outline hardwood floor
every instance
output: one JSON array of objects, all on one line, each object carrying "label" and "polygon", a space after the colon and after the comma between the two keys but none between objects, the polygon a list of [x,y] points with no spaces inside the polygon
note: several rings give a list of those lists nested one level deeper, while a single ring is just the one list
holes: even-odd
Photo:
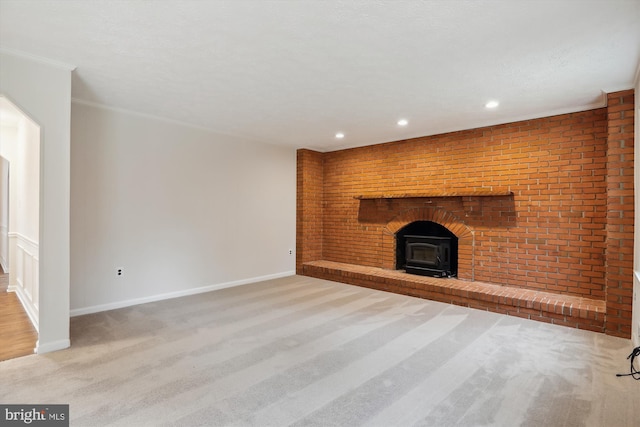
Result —
[{"label": "hardwood floor", "polygon": [[37,339],[37,333],[30,320],[24,310],[17,296],[14,292],[7,292],[9,275],[2,273],[0,276],[0,361],[33,354]]}]

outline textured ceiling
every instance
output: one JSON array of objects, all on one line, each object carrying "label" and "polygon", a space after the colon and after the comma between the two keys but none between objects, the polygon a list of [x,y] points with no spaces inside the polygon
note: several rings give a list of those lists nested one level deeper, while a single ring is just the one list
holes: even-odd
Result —
[{"label": "textured ceiling", "polygon": [[[602,92],[632,88],[640,57],[640,0],[621,0],[387,1],[378,0],[204,1],[72,1],[0,1],[0,48],[75,65],[72,96],[77,100],[179,121],[217,132],[262,142],[326,150],[364,145],[603,106]],[[501,101],[497,110],[486,110],[483,105],[491,98]],[[410,121],[403,129],[395,124],[400,117]],[[333,137],[339,130],[347,135],[341,141]]]}]

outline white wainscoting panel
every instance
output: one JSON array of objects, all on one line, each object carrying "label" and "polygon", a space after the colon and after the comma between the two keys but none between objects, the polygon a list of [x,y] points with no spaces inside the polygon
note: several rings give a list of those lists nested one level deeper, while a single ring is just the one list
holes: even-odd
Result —
[{"label": "white wainscoting panel", "polygon": [[38,320],[39,318],[39,247],[38,243],[18,233],[9,233],[9,245],[12,250],[9,252],[14,256],[14,260],[11,271],[12,279],[10,284],[8,290],[16,293],[26,311],[36,330],[39,330]]}]

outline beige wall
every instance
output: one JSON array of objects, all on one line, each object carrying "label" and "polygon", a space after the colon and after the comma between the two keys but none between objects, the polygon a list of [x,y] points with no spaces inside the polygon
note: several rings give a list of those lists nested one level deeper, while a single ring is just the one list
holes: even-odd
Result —
[{"label": "beige wall", "polygon": [[[289,255],[289,249],[295,248],[295,204],[296,166],[295,149],[252,143],[169,122],[105,108],[72,103],[71,218],[71,301],[72,315],[92,312],[194,293],[268,278],[293,275],[295,254]],[[120,267],[124,271],[121,277],[115,273]]]}]

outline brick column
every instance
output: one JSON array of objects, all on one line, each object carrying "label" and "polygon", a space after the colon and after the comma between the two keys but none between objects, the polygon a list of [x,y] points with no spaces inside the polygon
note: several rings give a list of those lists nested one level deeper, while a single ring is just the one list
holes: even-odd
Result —
[{"label": "brick column", "polygon": [[605,334],[627,338],[631,336],[633,279],[634,215],[634,90],[629,90],[608,94],[607,121],[607,177],[606,274],[606,311]]},{"label": "brick column", "polygon": [[323,223],[323,162],[323,153],[301,148],[297,153],[297,191],[296,214],[296,274],[302,274],[302,263],[322,259]]}]

